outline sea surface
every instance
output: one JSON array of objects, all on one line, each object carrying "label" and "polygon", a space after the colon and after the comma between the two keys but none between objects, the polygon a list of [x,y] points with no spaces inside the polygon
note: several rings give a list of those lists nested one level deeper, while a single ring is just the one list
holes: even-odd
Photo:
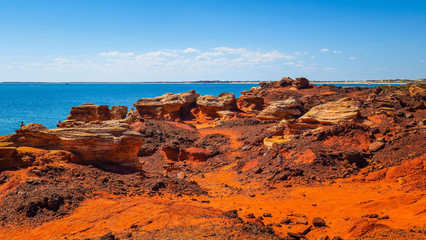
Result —
[{"label": "sea surface", "polygon": [[[259,84],[208,84],[204,83],[198,84],[92,84],[60,84],[32,83],[0,83],[0,135],[12,134],[15,130],[19,128],[21,121],[25,124],[32,123],[39,123],[49,128],[55,128],[59,120],[66,120],[72,107],[86,103],[102,104],[111,106],[116,105],[124,105],[130,108],[139,98],[154,97],[159,96],[169,92],[177,93],[186,92],[193,89],[202,95],[217,95],[223,92],[230,92],[239,97],[241,91],[249,89]],[[369,86],[373,87],[377,85],[370,85],[354,84],[352,85],[337,85],[340,86]]]},{"label": "sea surface", "polygon": [[19,127],[22,120],[24,124],[33,123],[39,123],[49,128],[55,128],[59,120],[66,120],[72,107],[86,103],[102,104],[111,106],[116,105],[124,105],[130,108],[139,98],[154,97],[159,96],[168,92],[179,93],[189,91],[193,89],[202,95],[218,95],[223,92],[230,92],[239,97],[241,91],[248,90],[254,86],[258,86],[258,84],[48,84],[44,83],[40,84],[22,83],[0,83],[0,135],[13,134]]}]

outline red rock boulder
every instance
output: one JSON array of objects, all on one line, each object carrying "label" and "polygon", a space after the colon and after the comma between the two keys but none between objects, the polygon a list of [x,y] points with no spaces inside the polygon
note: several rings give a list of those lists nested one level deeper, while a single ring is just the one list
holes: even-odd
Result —
[{"label": "red rock boulder", "polygon": [[236,110],[237,106],[236,102],[237,102],[235,95],[232,93],[228,93],[224,92],[224,93],[219,94],[219,97],[215,97],[211,95],[200,96],[197,100],[197,104],[201,112],[206,118],[211,119],[218,118],[219,116],[217,112],[219,111],[232,110]]},{"label": "red rock boulder", "polygon": [[166,119],[170,120],[183,119],[188,119],[193,117],[190,110],[195,107],[197,99],[200,95],[193,90],[185,93],[175,94],[171,93],[167,93],[161,96],[153,98],[143,98],[139,100],[133,105],[136,109],[138,114],[143,118],[154,119]]},{"label": "red rock boulder", "polygon": [[82,121],[86,122],[93,121],[102,121],[109,120],[111,119],[109,106],[107,105],[97,105],[90,103],[86,104],[85,104],[78,106],[72,107],[70,114],[67,118],[69,120]]},{"label": "red rock boulder", "polygon": [[309,80],[303,77],[299,78],[295,78],[297,79],[292,83],[293,87],[297,88],[298,89],[308,88],[310,85]]}]

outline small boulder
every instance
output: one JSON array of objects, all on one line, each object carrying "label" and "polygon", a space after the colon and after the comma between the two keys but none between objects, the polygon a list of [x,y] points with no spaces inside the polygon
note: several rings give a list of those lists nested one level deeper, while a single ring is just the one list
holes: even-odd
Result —
[{"label": "small boulder", "polygon": [[309,80],[303,77],[299,78],[295,78],[297,79],[291,84],[296,88],[299,89],[308,88],[310,86],[309,81]]},{"label": "small boulder", "polygon": [[285,224],[289,224],[293,221],[289,218],[283,218],[280,222],[280,224],[287,225]]},{"label": "small boulder", "polygon": [[281,87],[291,86],[294,82],[294,80],[292,78],[288,77],[283,77],[280,81],[279,83]]},{"label": "small boulder", "polygon": [[304,218],[300,218],[296,219],[296,222],[294,223],[299,224],[307,225],[308,223],[308,221]]},{"label": "small boulder", "polygon": [[222,213],[222,215],[228,218],[235,219],[235,218],[239,218],[239,216],[237,210],[232,210]]},{"label": "small boulder", "polygon": [[270,213],[263,213],[263,217],[272,217],[272,214]]},{"label": "small boulder", "polygon": [[324,220],[322,218],[318,217],[314,217],[312,221],[312,224],[316,227],[322,227],[326,225]]}]

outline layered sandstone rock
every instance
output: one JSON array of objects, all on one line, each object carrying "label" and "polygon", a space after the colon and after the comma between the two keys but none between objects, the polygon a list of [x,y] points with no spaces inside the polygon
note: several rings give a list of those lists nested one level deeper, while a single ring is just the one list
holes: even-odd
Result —
[{"label": "layered sandstone rock", "polygon": [[229,120],[237,116],[238,115],[234,112],[227,110],[223,111],[218,111],[217,113],[221,121],[222,120]]},{"label": "layered sandstone rock", "polygon": [[423,87],[419,85],[412,85],[411,87],[410,85],[409,91],[411,96],[415,96],[426,97],[426,89],[423,85]]},{"label": "layered sandstone rock", "polygon": [[163,119],[174,120],[179,118],[182,119],[187,119],[192,117],[190,109],[194,107],[197,99],[200,95],[193,90],[185,93],[175,94],[171,93],[167,93],[161,96],[154,98],[143,98],[139,100],[133,105],[136,109],[141,118],[159,119]]},{"label": "layered sandstone rock", "polygon": [[299,122],[308,123],[335,124],[342,121],[346,121],[351,120],[357,118],[360,111],[359,104],[358,102],[350,98],[342,98],[342,99],[313,107],[312,109],[301,117],[299,118]]},{"label": "layered sandstone rock", "polygon": [[161,152],[166,160],[171,161],[184,161],[188,160],[191,161],[204,162],[209,158],[215,153],[213,151],[209,149],[197,148],[182,148],[177,146],[171,145],[167,145],[167,146],[162,147]]},{"label": "layered sandstone rock", "polygon": [[300,108],[301,104],[299,100],[294,98],[290,98],[285,100],[272,102],[268,107],[259,113],[256,117],[261,120],[279,120],[291,118],[301,115],[301,111],[297,108]]},{"label": "layered sandstone rock", "polygon": [[215,97],[211,95],[200,96],[197,100],[197,104],[201,112],[205,117],[210,118],[215,118],[219,117],[217,112],[219,111],[232,110],[236,110],[237,108],[236,102],[237,102],[235,95],[232,93],[228,93],[224,92],[226,93],[222,93],[217,97]]},{"label": "layered sandstone rock", "polygon": [[109,107],[108,105],[97,105],[90,103],[87,104],[85,104],[78,106],[72,107],[70,114],[67,118],[69,120],[82,121],[86,122],[93,121],[103,121],[111,119]]},{"label": "layered sandstone rock", "polygon": [[257,112],[263,110],[264,100],[262,97],[254,96],[240,96],[237,101],[237,105],[239,109],[245,112]]},{"label": "layered sandstone rock", "polygon": [[137,154],[140,147],[144,141],[141,134],[129,130],[130,126],[126,123],[118,121],[105,121],[101,123],[89,123],[70,128],[65,128],[49,129],[39,124],[28,124],[4,141],[11,143],[11,147],[30,147],[51,150],[66,150],[80,157],[81,161],[93,163],[106,162],[110,162],[124,164],[133,163],[137,163]]},{"label": "layered sandstone rock", "polygon": [[126,106],[117,105],[119,106],[111,106],[110,115],[111,115],[111,119],[115,120],[124,119],[126,118],[128,109]]}]

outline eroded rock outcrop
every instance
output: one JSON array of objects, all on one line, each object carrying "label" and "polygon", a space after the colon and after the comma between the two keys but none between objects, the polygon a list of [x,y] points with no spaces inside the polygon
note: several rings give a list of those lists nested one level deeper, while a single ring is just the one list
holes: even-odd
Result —
[{"label": "eroded rock outcrop", "polygon": [[254,96],[240,96],[237,101],[237,105],[239,109],[245,112],[257,112],[263,110],[264,100],[262,97]]},{"label": "eroded rock outcrop", "polygon": [[197,100],[197,104],[202,114],[207,118],[215,118],[219,117],[217,112],[219,111],[232,110],[236,110],[237,108],[236,102],[237,102],[235,95],[232,93],[228,93],[224,92],[226,93],[222,93],[217,97],[212,96],[214,95],[210,95],[200,96]]},{"label": "eroded rock outcrop", "polygon": [[136,109],[141,118],[156,119],[165,119],[169,120],[184,119],[189,119],[193,117],[190,111],[191,108],[194,108],[197,100],[200,95],[193,90],[185,93],[175,94],[171,93],[167,93],[161,96],[153,98],[143,98],[139,100],[133,105]]},{"label": "eroded rock outcrop", "polygon": [[296,88],[299,89],[308,88],[310,85],[309,80],[303,77],[299,78],[295,78],[297,79],[291,84]]},{"label": "eroded rock outcrop", "polygon": [[335,124],[341,121],[346,121],[356,119],[360,111],[359,104],[358,102],[350,98],[343,98],[339,100],[319,105],[314,107],[309,111],[301,117],[299,118],[299,122],[308,123]]},{"label": "eroded rock outcrop", "polygon": [[126,123],[118,121],[105,121],[98,123],[88,123],[77,126],[79,127],[65,128],[49,129],[39,124],[29,124],[20,129],[17,133],[10,136],[4,141],[10,143],[10,147],[30,147],[49,150],[63,150],[71,152],[80,158],[80,160],[86,163],[93,163],[110,162],[124,164],[137,163],[137,154],[144,141],[141,134],[129,130],[130,126]]},{"label": "eroded rock outcrop", "polygon": [[111,119],[109,107],[108,105],[96,105],[92,103],[88,103],[78,106],[72,107],[70,114],[67,118],[69,120],[82,121],[86,122],[93,121],[102,121],[109,120]]},{"label": "eroded rock outcrop", "polygon": [[127,116],[128,108],[125,106],[117,105],[119,106],[111,106],[110,115],[111,115],[111,119],[114,120],[125,119]]},{"label": "eroded rock outcrop", "polygon": [[260,112],[257,116],[258,119],[263,120],[279,120],[291,118],[301,115],[301,111],[298,109],[302,106],[299,104],[301,104],[300,100],[294,98],[290,98],[285,100],[272,102],[267,108]]}]

